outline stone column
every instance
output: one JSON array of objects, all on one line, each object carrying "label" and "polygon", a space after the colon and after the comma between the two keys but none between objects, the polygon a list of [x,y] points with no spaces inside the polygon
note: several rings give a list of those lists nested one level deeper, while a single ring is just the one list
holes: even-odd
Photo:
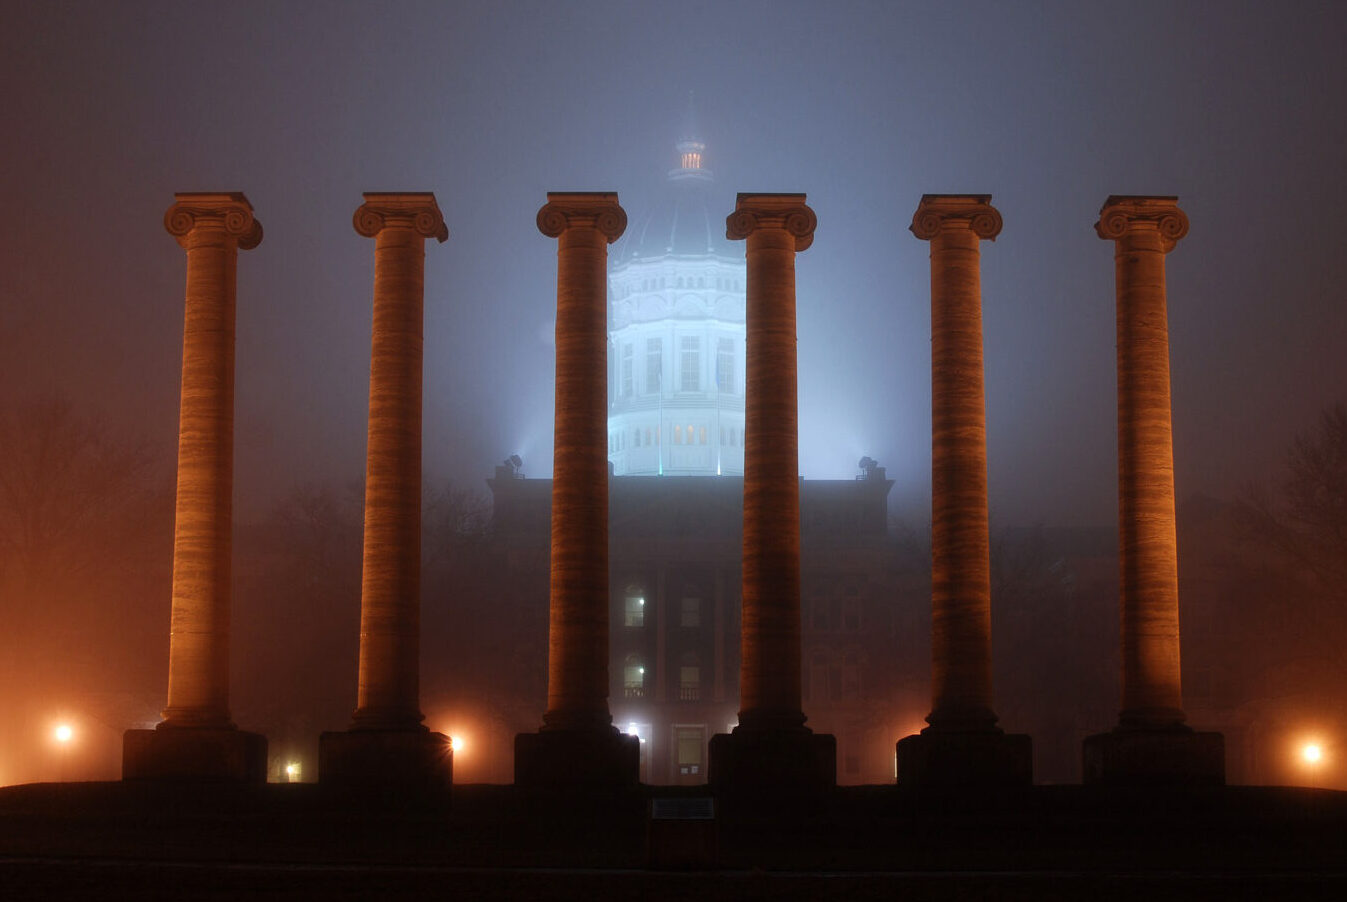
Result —
[{"label": "stone column", "polygon": [[124,776],[128,779],[166,777],[228,778],[252,782],[265,781],[266,743],[263,737],[236,730],[229,712],[229,618],[231,591],[232,480],[236,264],[238,250],[255,248],[262,240],[262,228],[243,193],[179,193],[164,219],[166,227],[188,254],[172,590],[168,702],[156,731],[131,730],[124,737]]},{"label": "stone column", "polygon": [[447,240],[448,232],[433,193],[366,193],[354,216],[355,231],[376,241],[365,503],[360,642],[357,705],[349,733],[325,733],[320,744],[320,778],[325,782],[395,782],[446,786],[451,782],[452,760],[446,736],[426,730],[419,704],[419,629],[421,542],[421,501],[424,239]]},{"label": "stone column", "polygon": [[746,373],[741,655],[739,724],[733,732],[711,738],[709,779],[725,789],[782,786],[830,785],[835,783],[835,740],[807,730],[801,702],[800,547],[796,325],[795,254],[810,247],[817,221],[803,194],[738,194],[735,212],[727,218],[727,238],[746,239]]},{"label": "stone column", "polygon": [[1084,749],[1086,780],[1181,779],[1220,783],[1224,778],[1223,738],[1217,733],[1195,733],[1185,726],[1181,693],[1178,583],[1165,270],[1165,257],[1188,232],[1188,219],[1173,196],[1109,196],[1094,227],[1100,238],[1115,242],[1118,402],[1119,520],[1121,584],[1122,699],[1119,723],[1115,732],[1087,738]]},{"label": "stone column", "polygon": [[1001,217],[986,195],[923,195],[910,228],[918,238],[930,241],[932,334],[932,704],[927,730],[898,744],[899,782],[937,785],[976,782],[1030,782],[1029,737],[1004,735],[997,726],[992,697],[990,580],[979,240],[994,240],[1001,228]]},{"label": "stone column", "polygon": [[541,233],[558,240],[554,462],[551,520],[550,609],[547,708],[540,733],[519,735],[516,740],[516,783],[541,787],[635,784],[639,778],[639,739],[619,733],[611,722],[608,700],[608,474],[607,451],[607,246],[623,233],[627,220],[615,193],[551,193],[536,217]]}]

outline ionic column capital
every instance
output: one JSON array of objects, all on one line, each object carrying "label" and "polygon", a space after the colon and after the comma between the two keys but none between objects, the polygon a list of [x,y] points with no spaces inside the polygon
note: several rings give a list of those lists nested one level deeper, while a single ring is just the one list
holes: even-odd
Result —
[{"label": "ionic column capital", "polygon": [[354,212],[353,223],[356,232],[365,237],[375,237],[384,229],[410,229],[426,238],[434,238],[442,243],[448,239],[448,230],[433,193],[427,192],[393,193],[363,192],[364,203]]},{"label": "ionic column capital", "polygon": [[1106,240],[1120,240],[1129,235],[1147,232],[1158,233],[1163,249],[1167,253],[1187,234],[1189,227],[1188,217],[1177,205],[1177,196],[1145,196],[1115,195],[1108,197],[1101,209],[1095,229],[1099,237]]},{"label": "ionic column capital", "polygon": [[548,192],[548,201],[538,212],[536,221],[539,229],[546,237],[556,238],[569,228],[593,228],[600,232],[610,244],[615,241],[624,233],[627,224],[627,215],[619,204],[617,192]]},{"label": "ionic column capital", "polygon": [[175,204],[166,211],[164,219],[165,228],[184,249],[188,246],[188,235],[198,227],[223,231],[227,237],[235,239],[240,249],[251,249],[260,244],[263,236],[262,224],[255,217],[251,204],[242,192],[175,192]]},{"label": "ionic column capital", "polygon": [[991,195],[963,195],[923,194],[909,229],[920,240],[932,240],[941,230],[970,229],[979,239],[994,240],[1002,229],[1002,217],[998,210],[990,204]]},{"label": "ionic column capital", "polygon": [[806,195],[802,193],[772,194],[738,193],[736,201],[736,209],[726,218],[726,237],[731,240],[745,239],[752,233],[760,229],[776,228],[783,229],[795,238],[795,251],[802,251],[811,246],[817,223],[816,213],[805,203]]}]

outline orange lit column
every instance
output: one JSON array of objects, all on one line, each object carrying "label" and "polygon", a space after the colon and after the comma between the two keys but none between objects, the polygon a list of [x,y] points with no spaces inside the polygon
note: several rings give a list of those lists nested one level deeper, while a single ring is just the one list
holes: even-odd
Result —
[{"label": "orange lit column", "polygon": [[739,720],[742,729],[799,729],[805,721],[801,702],[800,562],[795,254],[810,247],[817,220],[802,194],[768,195],[739,194],[735,212],[727,220],[727,238],[746,241],[746,367],[740,707]]},{"label": "orange lit column", "polygon": [[187,268],[174,545],[167,705],[157,731],[129,730],[124,739],[124,774],[128,779],[173,776],[227,777],[254,781],[265,778],[265,739],[236,731],[229,710],[229,623],[230,619],[236,263],[238,250],[255,248],[262,240],[262,228],[243,193],[179,193],[165,216],[165,226],[187,253]]},{"label": "orange lit column", "polygon": [[420,602],[424,240],[447,241],[448,231],[432,193],[388,194],[364,193],[364,203],[354,214],[355,231],[376,241],[365,501],[358,698],[352,728],[383,730],[424,729],[419,704],[419,616]]},{"label": "orange lit column", "polygon": [[231,582],[235,303],[237,251],[258,246],[263,232],[243,194],[177,194],[177,203],[167,212],[164,225],[188,254],[173,571],[168,704],[162,715],[166,726],[229,727],[229,618]]},{"label": "orange lit column", "polygon": [[622,235],[627,219],[614,193],[548,193],[548,203],[537,214],[538,227],[544,235],[558,239],[554,461],[551,516],[550,603],[548,694],[543,730],[604,730],[611,727],[608,703],[608,486],[607,443],[607,245]]},{"label": "orange lit column", "polygon": [[927,719],[933,729],[990,730],[996,725],[992,696],[991,655],[991,616],[983,346],[981,321],[980,240],[995,240],[1001,229],[1001,217],[987,196],[925,195],[914,217],[911,229],[918,238],[930,241],[932,346],[932,710]]},{"label": "orange lit column", "polygon": [[801,703],[800,490],[798,463],[797,350],[795,255],[811,246],[817,221],[803,194],[740,194],[734,212],[727,217],[727,239],[746,240],[746,366],[740,699],[739,724],[731,733],[714,736],[710,742],[709,781],[722,791],[815,788],[835,784],[835,739],[808,731]]},{"label": "orange lit column", "polygon": [[910,227],[916,238],[930,241],[932,352],[932,710],[926,719],[930,725],[921,735],[904,740],[898,745],[899,783],[954,784],[962,782],[1029,782],[1029,737],[1002,735],[992,706],[991,612],[983,344],[981,319],[980,240],[996,240],[1003,222],[989,195],[923,195]]},{"label": "orange lit column", "polygon": [[1094,227],[1100,238],[1115,242],[1122,682],[1121,712],[1116,733],[1087,738],[1085,745],[1085,780],[1182,777],[1213,782],[1223,781],[1223,744],[1219,733],[1194,733],[1184,725],[1181,689],[1178,581],[1165,264],[1165,257],[1188,232],[1188,219],[1173,196],[1109,196]]},{"label": "orange lit column", "polygon": [[554,453],[551,517],[550,602],[547,704],[541,732],[516,737],[516,783],[555,786],[601,783],[635,784],[639,774],[639,744],[637,738],[621,734],[612,726],[608,700],[608,620],[607,305],[607,246],[625,231],[626,217],[615,193],[551,193],[536,217],[541,233],[558,240]]},{"label": "orange lit column", "polygon": [[1100,238],[1115,241],[1117,342],[1119,507],[1121,581],[1122,687],[1121,725],[1148,727],[1182,724],[1177,560],[1165,271],[1165,256],[1188,231],[1188,220],[1173,198],[1109,197],[1095,226]]}]

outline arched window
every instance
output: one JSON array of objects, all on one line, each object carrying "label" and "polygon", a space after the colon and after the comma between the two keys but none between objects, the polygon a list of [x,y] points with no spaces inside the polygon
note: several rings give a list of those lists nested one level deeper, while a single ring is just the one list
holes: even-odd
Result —
[{"label": "arched window", "polygon": [[648,447],[651,443],[651,431],[648,427],[645,431],[645,443]]},{"label": "arched window", "polygon": [[634,447],[641,447],[641,432],[639,428],[634,431]]},{"label": "arched window", "polygon": [[682,426],[680,424],[676,424],[674,434],[674,445],[681,445],[683,442]]},{"label": "arched window", "polygon": [[707,445],[707,430],[705,426],[701,426],[703,427],[699,427],[699,444],[703,445]]}]

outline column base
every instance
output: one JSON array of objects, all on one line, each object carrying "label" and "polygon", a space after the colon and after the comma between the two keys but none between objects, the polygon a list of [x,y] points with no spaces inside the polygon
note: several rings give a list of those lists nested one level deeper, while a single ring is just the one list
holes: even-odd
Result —
[{"label": "column base", "polygon": [[422,730],[365,730],[324,732],[320,735],[319,758],[319,783],[329,786],[412,789],[448,792],[452,785],[452,749],[447,735]]},{"label": "column base", "polygon": [[133,729],[124,732],[122,780],[127,781],[152,780],[175,781],[210,781],[261,784],[267,781],[267,739],[262,735],[232,728],[162,727],[155,729]]},{"label": "column base", "polygon": [[1179,785],[1201,785],[1220,786],[1225,784],[1224,740],[1222,734],[1214,732],[1197,732],[1185,727],[1165,729],[1119,729],[1086,737],[1082,747],[1083,779],[1084,784]]},{"label": "column base", "polygon": [[803,728],[792,730],[744,730],[741,726],[730,733],[713,735],[710,739],[708,753],[708,781],[714,792],[768,793],[786,791],[807,792],[822,791],[836,786],[836,741],[833,735],[816,733]]},{"label": "column base", "polygon": [[1032,739],[1026,734],[1008,734],[998,730],[961,732],[928,730],[906,737],[897,743],[897,784],[901,787],[947,790],[976,789],[1028,786],[1032,784]]},{"label": "column base", "polygon": [[534,790],[573,790],[634,788],[639,785],[640,749],[638,737],[622,733],[611,727],[597,730],[559,730],[517,734],[515,738],[514,780],[516,785]]}]

